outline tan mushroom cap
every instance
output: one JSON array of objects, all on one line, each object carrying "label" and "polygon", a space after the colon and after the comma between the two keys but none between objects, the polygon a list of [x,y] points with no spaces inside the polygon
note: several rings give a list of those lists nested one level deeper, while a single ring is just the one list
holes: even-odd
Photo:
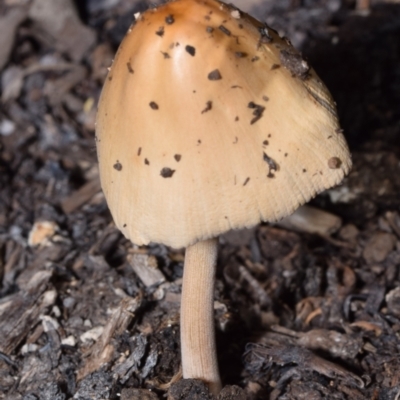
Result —
[{"label": "tan mushroom cap", "polygon": [[122,42],[103,89],[99,106],[96,132],[102,187],[116,224],[128,239],[139,245],[156,242],[179,248],[220,234],[228,230],[253,226],[262,221],[275,221],[289,214],[323,190],[339,183],[351,167],[350,155],[338,123],[335,104],[326,88],[316,74],[285,39],[281,39],[276,32],[236,9],[214,0],[176,0],[140,15]]}]

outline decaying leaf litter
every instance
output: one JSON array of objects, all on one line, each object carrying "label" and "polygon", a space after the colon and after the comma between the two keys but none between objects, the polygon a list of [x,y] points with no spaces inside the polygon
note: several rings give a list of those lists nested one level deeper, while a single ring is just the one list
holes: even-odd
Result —
[{"label": "decaying leaf litter", "polygon": [[[162,398],[173,382],[179,381],[179,309],[183,254],[163,247],[136,248],[127,242],[113,226],[99,186],[93,138],[95,109],[101,85],[115,50],[131,22],[133,13],[146,8],[145,2],[87,2],[78,15],[64,2],[50,20],[40,11],[43,2],[6,1],[0,7],[2,27],[14,42],[9,51],[2,45],[2,83],[0,183],[0,316],[0,394],[6,399],[65,398]],[[398,283],[399,277],[399,110],[399,5],[392,2],[375,2],[369,12],[356,12],[353,4],[330,1],[307,4],[267,2],[253,5],[261,18],[290,38],[314,66],[337,100],[345,132],[353,151],[354,170],[343,185],[315,199],[313,206],[328,211],[333,222],[313,234],[311,217],[298,218],[295,231],[285,226],[264,226],[245,232],[227,234],[221,241],[215,307],[221,373],[225,384],[240,386],[226,388],[219,398],[259,398],[294,399],[309,395],[313,398],[395,398],[399,391],[398,338],[400,312]],[[170,398],[208,398],[206,389],[196,382],[182,382],[169,391]],[[64,31],[58,31],[55,14],[80,35],[79,50]]]}]

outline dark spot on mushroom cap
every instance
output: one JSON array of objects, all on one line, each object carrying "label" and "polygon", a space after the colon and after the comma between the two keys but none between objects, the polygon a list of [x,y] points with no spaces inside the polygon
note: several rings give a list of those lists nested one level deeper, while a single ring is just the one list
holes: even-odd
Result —
[{"label": "dark spot on mushroom cap", "polygon": [[243,58],[247,56],[247,53],[237,51],[236,53],[235,51],[235,56],[238,58]]},{"label": "dark spot on mushroom cap", "polygon": [[246,186],[249,181],[250,181],[250,177],[247,177],[243,184],[243,186]]},{"label": "dark spot on mushroom cap", "polygon": [[131,62],[127,62],[127,68],[129,73],[132,74],[134,73],[134,71],[130,63]]},{"label": "dark spot on mushroom cap", "polygon": [[169,25],[173,24],[175,22],[174,17],[173,15],[169,15],[165,18],[165,22]]},{"label": "dark spot on mushroom cap", "polygon": [[171,58],[169,54],[169,53],[161,51],[161,53],[164,57],[164,59],[170,59]]},{"label": "dark spot on mushroom cap", "polygon": [[278,167],[275,161],[264,152],[263,155],[263,160],[267,163],[269,170],[267,177],[272,178],[276,176],[271,172],[276,172],[278,169]]},{"label": "dark spot on mushroom cap", "polygon": [[207,33],[212,33],[214,30],[214,28],[210,26],[207,26],[206,29]]},{"label": "dark spot on mushroom cap", "polygon": [[212,71],[208,74],[208,79],[211,80],[218,80],[222,79],[222,77],[218,69],[216,69]]},{"label": "dark spot on mushroom cap", "polygon": [[175,172],[175,170],[170,169],[172,168],[165,167],[160,171],[160,175],[164,178],[171,178]]},{"label": "dark spot on mushroom cap", "polygon": [[155,110],[158,110],[159,108],[158,104],[153,101],[152,100],[149,104],[150,108],[151,106],[151,109]]},{"label": "dark spot on mushroom cap", "polygon": [[284,156],[287,157],[288,155],[288,153],[284,153]]},{"label": "dark spot on mushroom cap", "polygon": [[109,76],[108,79],[108,81],[111,81],[112,80],[112,76]]},{"label": "dark spot on mushroom cap", "polygon": [[124,224],[123,225],[124,228],[128,226],[127,225],[126,223]]},{"label": "dark spot on mushroom cap", "polygon": [[305,168],[301,171],[304,173],[308,172],[307,171]]},{"label": "dark spot on mushroom cap", "polygon": [[278,64],[272,64],[271,68],[269,69],[274,70],[281,68],[280,67],[280,65]]},{"label": "dark spot on mushroom cap", "polygon": [[142,155],[141,154],[142,149],[143,148],[139,147],[137,153],[138,156]]},{"label": "dark spot on mushroom cap", "polygon": [[239,117],[237,115],[235,118],[236,123],[238,120],[239,122]]},{"label": "dark spot on mushroom cap", "polygon": [[174,157],[174,158],[178,163],[180,161],[182,156],[179,154],[175,154]]},{"label": "dark spot on mushroom cap", "polygon": [[156,32],[157,35],[161,37],[164,35],[164,26],[161,26]]},{"label": "dark spot on mushroom cap", "polygon": [[146,157],[144,161],[145,165],[150,165],[150,163],[148,159]]},{"label": "dark spot on mushroom cap", "polygon": [[113,167],[115,170],[120,171],[122,170],[122,164],[117,160],[115,164],[114,163]]},{"label": "dark spot on mushroom cap", "polygon": [[293,49],[285,49],[280,51],[280,60],[283,66],[291,72],[293,76],[296,76],[302,79],[306,79],[309,74],[310,68],[307,62]]},{"label": "dark spot on mushroom cap", "polygon": [[248,103],[248,108],[254,109],[253,114],[254,116],[250,122],[250,124],[254,124],[256,122],[262,117],[265,110],[265,107],[257,104],[251,101],[251,102]]},{"label": "dark spot on mushroom cap", "polygon": [[269,142],[268,140],[264,140],[263,143],[264,146],[266,146],[270,143]]},{"label": "dark spot on mushroom cap", "polygon": [[212,101],[208,101],[206,102],[206,106],[201,112],[201,114],[205,113],[211,110],[212,108]]},{"label": "dark spot on mushroom cap", "polygon": [[259,57],[257,56],[253,56],[255,57],[252,57],[251,61],[254,62],[259,60]]},{"label": "dark spot on mushroom cap", "polygon": [[199,145],[202,143],[200,139],[197,141],[198,146]]},{"label": "dark spot on mushroom cap", "polygon": [[262,99],[267,102],[268,100],[269,102],[269,97],[264,95],[263,94]]},{"label": "dark spot on mushroom cap", "polygon": [[341,160],[337,157],[331,157],[328,161],[328,165],[330,169],[336,169],[340,168],[341,164],[342,164]]},{"label": "dark spot on mushroom cap", "polygon": [[196,51],[195,47],[194,47],[190,45],[186,45],[185,49],[191,56],[195,56]]},{"label": "dark spot on mushroom cap", "polygon": [[230,30],[228,30],[225,26],[221,25],[219,26],[219,30],[228,36],[232,35],[231,34]]},{"label": "dark spot on mushroom cap", "polygon": [[273,39],[269,32],[268,27],[264,26],[264,27],[259,28],[259,31],[261,35],[261,40],[260,38],[261,43],[270,43]]}]

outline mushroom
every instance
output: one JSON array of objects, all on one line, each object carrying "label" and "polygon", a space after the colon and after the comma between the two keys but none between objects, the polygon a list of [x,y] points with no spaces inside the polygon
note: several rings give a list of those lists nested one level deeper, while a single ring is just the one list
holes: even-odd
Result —
[{"label": "mushroom", "polygon": [[339,126],[335,104],[328,91],[315,72],[285,38],[280,38],[277,32],[230,5],[214,0],[175,0],[138,15],[120,46],[103,88],[98,110],[96,136],[102,188],[117,227],[135,244],[144,245],[154,242],[177,248],[186,248],[181,311],[181,351],[184,378],[197,378],[207,382],[213,393],[218,393],[221,386],[216,357],[213,316],[213,294],[217,254],[218,236],[228,230],[254,226],[263,221],[276,221],[289,214],[320,192],[339,183],[351,168],[351,160],[345,139]]}]

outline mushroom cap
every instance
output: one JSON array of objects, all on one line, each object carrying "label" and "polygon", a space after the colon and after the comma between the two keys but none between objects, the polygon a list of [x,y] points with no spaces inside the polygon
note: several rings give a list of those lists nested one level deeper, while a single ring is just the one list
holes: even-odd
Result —
[{"label": "mushroom cap", "polygon": [[286,216],[318,193],[339,183],[351,167],[351,160],[346,142],[339,127],[335,104],[324,84],[286,39],[280,38],[277,32],[235,8],[215,0],[175,0],[139,15],[121,44],[103,89],[98,110],[96,136],[102,187],[116,224],[126,237],[138,245],[156,242],[178,248],[219,235],[228,230],[254,226],[261,221],[274,221]]}]

